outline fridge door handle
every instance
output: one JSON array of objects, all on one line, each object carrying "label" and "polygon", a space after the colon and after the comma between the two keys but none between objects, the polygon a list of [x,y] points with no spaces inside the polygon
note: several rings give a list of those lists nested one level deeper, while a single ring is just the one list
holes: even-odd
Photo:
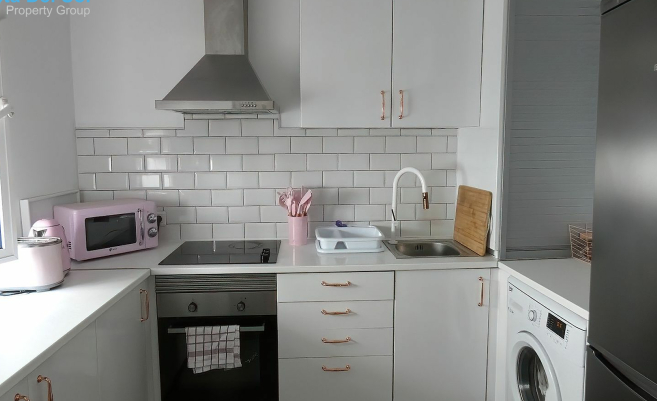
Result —
[{"label": "fridge door handle", "polygon": [[657,399],[629,378],[609,361],[609,360],[604,357],[601,352],[590,346],[590,348],[595,358],[612,374],[620,381],[626,386],[643,399],[647,401],[657,401]]}]

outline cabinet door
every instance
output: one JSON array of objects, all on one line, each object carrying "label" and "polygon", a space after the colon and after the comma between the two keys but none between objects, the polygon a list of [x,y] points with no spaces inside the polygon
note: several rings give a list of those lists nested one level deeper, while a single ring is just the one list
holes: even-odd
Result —
[{"label": "cabinet door", "polygon": [[96,327],[93,322],[67,343],[37,368],[27,377],[29,389],[29,397],[31,401],[48,401],[48,384],[44,381],[38,383],[37,379],[39,375],[45,376],[51,380],[55,400],[97,400],[99,395],[99,381],[97,365],[96,340]]},{"label": "cabinet door", "polygon": [[[390,100],[392,40],[392,0],[301,0],[301,48],[300,52],[301,72],[301,126],[306,127],[362,127],[367,128],[390,127]],[[385,94],[385,107],[382,111],[382,90]],[[385,110],[384,120],[380,119]]]},{"label": "cabinet door", "polygon": [[[491,271],[476,269],[396,272],[396,291],[394,333],[394,400],[428,401],[441,400],[482,401],[486,396],[487,345],[488,339],[488,287]],[[482,296],[482,282],[484,286],[482,306],[478,306]]]},{"label": "cabinet door", "polygon": [[[393,63],[393,111],[392,125],[396,127],[462,127],[479,125],[480,107],[483,18],[483,0],[394,0]],[[401,99],[400,90],[404,93],[404,105],[403,118],[399,119],[401,112],[400,103]]]},{"label": "cabinet door", "polygon": [[97,319],[97,328],[98,370],[100,378],[100,401],[107,401],[121,400],[126,401],[140,401],[148,399],[148,380],[150,347],[147,341],[146,331],[151,322],[141,322],[142,315],[145,311],[143,307],[145,294],[140,294],[140,288],[147,289],[145,281],[140,287],[135,288]]}]

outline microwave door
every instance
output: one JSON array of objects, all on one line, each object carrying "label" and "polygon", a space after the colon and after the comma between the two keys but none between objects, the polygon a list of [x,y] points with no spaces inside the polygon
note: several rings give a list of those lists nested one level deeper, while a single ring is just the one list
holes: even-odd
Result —
[{"label": "microwave door", "polygon": [[122,248],[126,250],[138,249],[143,246],[143,233],[144,229],[142,220],[143,214],[140,208],[138,211],[95,217],[90,217],[85,220],[86,247],[88,252],[117,248]]}]

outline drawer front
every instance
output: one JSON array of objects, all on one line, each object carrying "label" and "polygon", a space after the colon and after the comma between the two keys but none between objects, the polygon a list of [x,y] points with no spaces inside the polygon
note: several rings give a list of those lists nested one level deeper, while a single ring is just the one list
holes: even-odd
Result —
[{"label": "drawer front", "polygon": [[[287,330],[306,331],[317,329],[386,328],[393,328],[393,301],[349,301],[345,302],[315,302],[293,303],[278,303],[278,326],[281,331]],[[332,313],[341,313],[336,316]]]},{"label": "drawer front", "polygon": [[335,357],[348,356],[391,356],[393,349],[393,328],[382,328],[380,329],[320,329],[298,330],[279,330],[278,334],[279,350],[279,358]]},{"label": "drawer front", "polygon": [[324,273],[302,274],[280,274],[277,279],[278,287],[278,302],[335,301],[358,300],[394,300],[394,272],[369,272],[367,273]]},{"label": "drawer front", "polygon": [[[391,356],[372,356],[368,357],[322,358],[279,359],[279,401],[335,401],[339,400],[352,401],[392,401],[392,373],[393,361]],[[348,365],[349,371],[323,371],[322,366],[331,369],[343,369]]]}]

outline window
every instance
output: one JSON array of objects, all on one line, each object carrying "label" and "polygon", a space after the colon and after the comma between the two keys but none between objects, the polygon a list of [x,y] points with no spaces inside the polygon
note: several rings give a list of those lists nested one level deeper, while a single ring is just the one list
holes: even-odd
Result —
[{"label": "window", "polygon": [[[8,162],[6,142],[6,120],[11,109],[9,103],[0,96],[0,260],[13,255],[15,239],[13,234],[9,195],[8,180]],[[0,75],[0,95],[2,93],[2,80]]]}]

